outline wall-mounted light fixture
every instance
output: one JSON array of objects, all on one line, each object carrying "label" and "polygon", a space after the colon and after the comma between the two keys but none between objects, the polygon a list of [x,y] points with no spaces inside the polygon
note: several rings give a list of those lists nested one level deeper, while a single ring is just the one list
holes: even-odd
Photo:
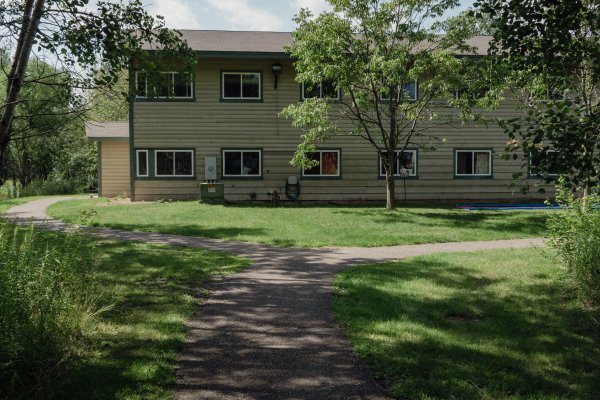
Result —
[{"label": "wall-mounted light fixture", "polygon": [[278,78],[279,76],[282,72],[282,66],[280,63],[276,63],[272,65],[272,72],[274,76],[275,79],[274,88],[277,89],[278,83]]}]

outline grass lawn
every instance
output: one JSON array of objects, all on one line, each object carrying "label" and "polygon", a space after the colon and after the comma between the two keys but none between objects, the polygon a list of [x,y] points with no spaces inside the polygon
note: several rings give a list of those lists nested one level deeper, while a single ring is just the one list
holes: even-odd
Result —
[{"label": "grass lawn", "polygon": [[338,276],[335,285],[334,311],[338,320],[348,333],[354,348],[368,363],[377,377],[383,380],[397,399],[565,399],[600,399],[600,326],[591,324],[590,311],[574,300],[564,288],[557,265],[539,249],[527,249],[432,255],[413,258],[398,262],[353,267]]},{"label": "grass lawn", "polygon": [[404,244],[519,238],[543,236],[547,211],[471,211],[459,210],[449,207],[402,207],[392,212],[386,211],[383,207],[347,206],[284,206],[276,208],[263,205],[205,205],[194,201],[163,203],[112,204],[103,199],[75,200],[57,203],[49,208],[50,215],[71,222],[79,220],[82,212],[92,209],[97,213],[90,220],[91,225],[123,229],[255,242],[277,245],[304,247],[337,246],[358,246],[365,247]]},{"label": "grass lawn", "polygon": [[[118,241],[98,241],[97,248],[99,256],[98,279],[103,290],[102,303],[111,305],[110,309],[99,315],[98,323],[88,337],[92,349],[84,354],[66,373],[63,387],[53,388],[58,390],[57,399],[171,399],[174,395],[174,378],[173,364],[176,360],[178,350],[184,341],[187,321],[198,307],[196,289],[212,275],[230,274],[238,271],[249,265],[248,261],[222,253],[193,249]],[[32,199],[0,201],[0,213],[12,206]],[[0,220],[0,227],[7,224]]]}]

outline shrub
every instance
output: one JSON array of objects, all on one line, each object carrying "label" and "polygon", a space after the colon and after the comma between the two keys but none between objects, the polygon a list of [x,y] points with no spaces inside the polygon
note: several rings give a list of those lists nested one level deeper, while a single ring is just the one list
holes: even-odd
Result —
[{"label": "shrub", "polygon": [[65,369],[71,359],[85,347],[84,332],[93,319],[96,300],[93,279],[96,252],[90,239],[76,234],[52,235],[38,232],[32,229],[2,227],[0,231],[0,320],[0,398],[24,398],[49,397],[48,389]]},{"label": "shrub", "polygon": [[561,263],[573,280],[577,288],[579,296],[586,302],[593,306],[600,306],[600,196],[594,194],[584,197],[577,197],[569,190],[565,188],[558,188],[557,201],[565,208],[551,216],[549,223],[551,237],[550,242],[551,247],[555,250]]}]

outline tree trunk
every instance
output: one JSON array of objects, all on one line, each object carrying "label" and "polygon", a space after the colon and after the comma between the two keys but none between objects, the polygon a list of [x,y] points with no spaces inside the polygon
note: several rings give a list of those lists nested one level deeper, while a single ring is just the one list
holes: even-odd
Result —
[{"label": "tree trunk", "polygon": [[389,210],[394,210],[395,208],[395,183],[393,173],[393,169],[390,171],[386,170],[386,182],[387,194],[386,209]]},{"label": "tree trunk", "polygon": [[386,209],[391,210],[395,209],[395,189],[394,172],[394,168],[396,160],[395,152],[389,152],[389,150],[384,158],[384,164],[386,180],[386,186],[387,194]]},{"label": "tree trunk", "polygon": [[33,0],[27,0],[23,17],[23,21],[16,48],[18,52],[14,56],[15,58],[12,64],[7,83],[7,94],[4,104],[4,109],[0,121],[0,169],[4,168],[7,159],[8,145],[10,141],[12,123],[20,93],[23,81],[36,33],[39,26],[44,6],[45,0],[37,0],[33,7]]}]

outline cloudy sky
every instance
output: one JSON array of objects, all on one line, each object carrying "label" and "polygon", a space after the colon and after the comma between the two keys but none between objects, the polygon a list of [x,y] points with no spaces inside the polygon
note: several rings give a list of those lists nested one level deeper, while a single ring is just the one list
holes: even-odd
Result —
[{"label": "cloudy sky", "polygon": [[[327,9],[327,2],[323,0],[143,0],[150,12],[164,16],[168,26],[181,29],[204,29],[239,30],[293,31],[294,25],[291,20],[301,7],[307,7],[317,13]],[[474,0],[463,0],[460,10],[465,9],[472,4]]]}]

